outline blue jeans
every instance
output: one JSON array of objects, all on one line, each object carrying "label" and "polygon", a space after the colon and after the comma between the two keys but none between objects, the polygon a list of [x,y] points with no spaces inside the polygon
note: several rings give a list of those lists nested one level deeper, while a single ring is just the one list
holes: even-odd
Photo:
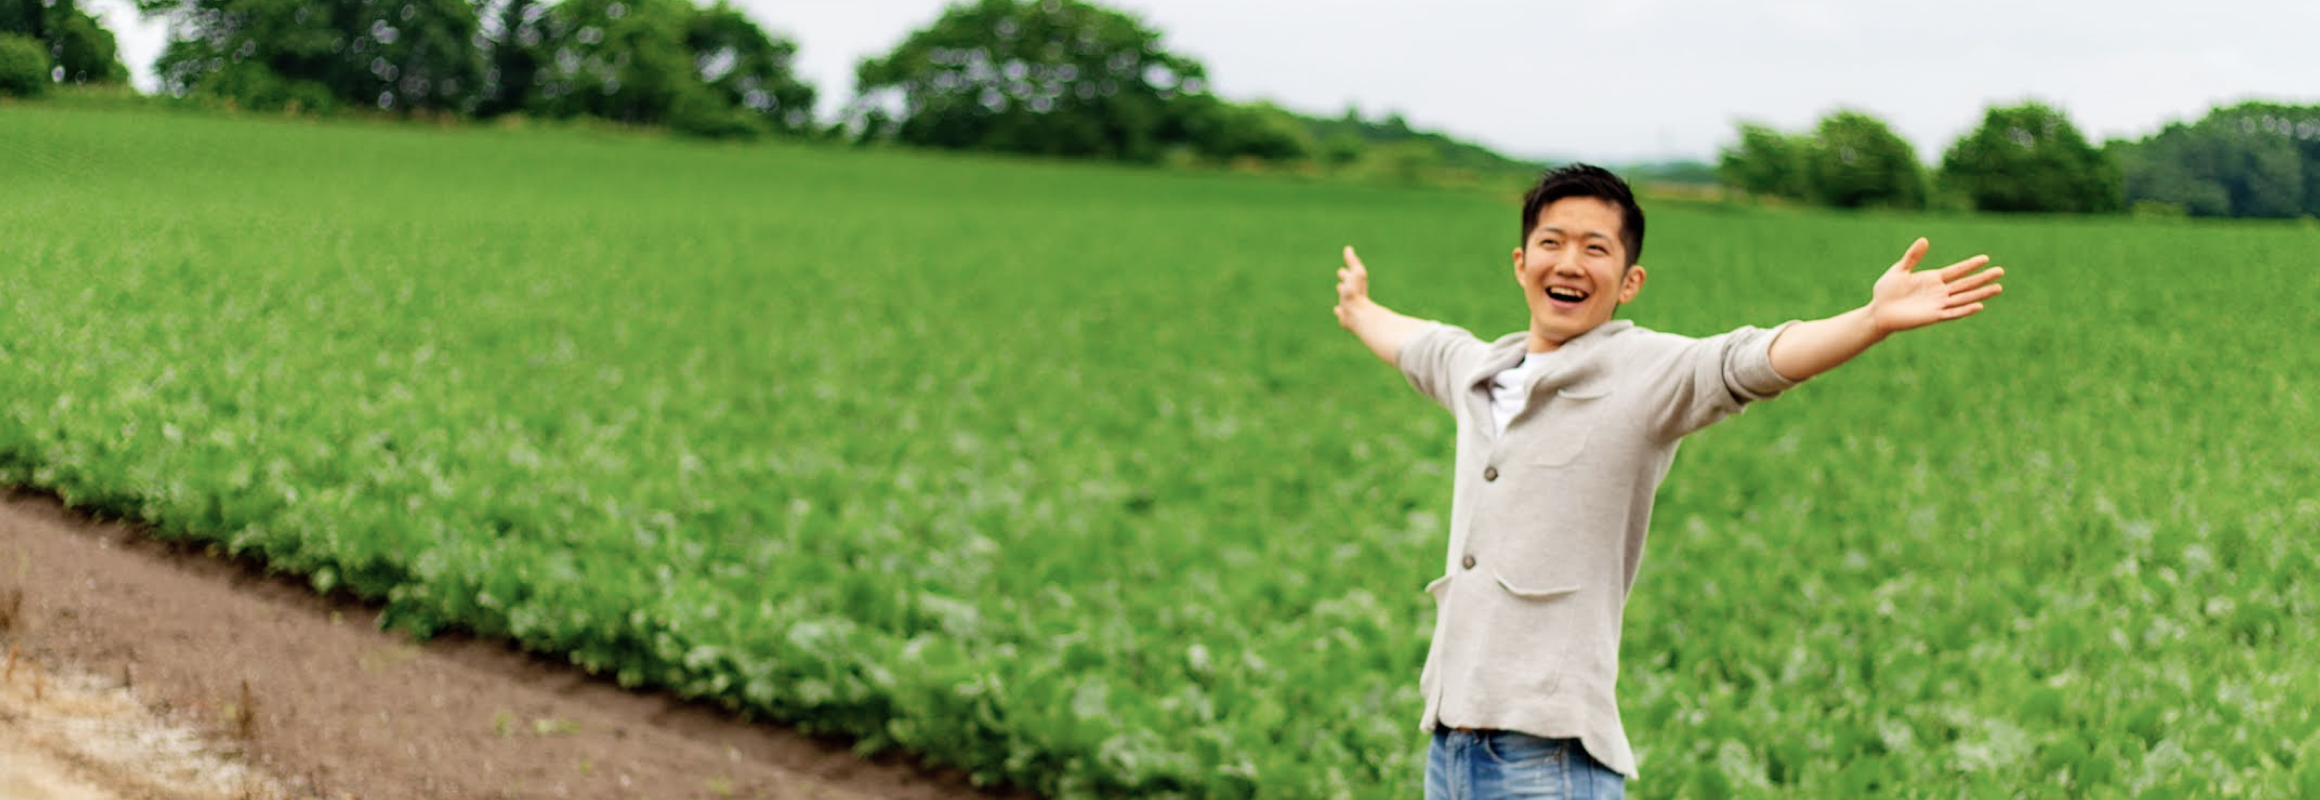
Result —
[{"label": "blue jeans", "polygon": [[1546,739],[1512,731],[1435,730],[1428,757],[1424,783],[1424,800],[1621,800],[1624,796],[1624,777],[1595,760],[1575,739]]}]

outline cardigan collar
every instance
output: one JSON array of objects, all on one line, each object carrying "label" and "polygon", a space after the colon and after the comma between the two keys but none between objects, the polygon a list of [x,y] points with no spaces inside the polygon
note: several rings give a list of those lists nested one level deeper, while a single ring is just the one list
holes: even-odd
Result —
[{"label": "cardigan collar", "polygon": [[[1571,339],[1552,352],[1559,361],[1551,371],[1537,378],[1531,389],[1532,393],[1547,389],[1571,390],[1583,387],[1603,372],[1600,360],[1589,356],[1615,337],[1634,328],[1634,323],[1626,320],[1610,320]],[[1506,334],[1490,344],[1485,356],[1466,382],[1470,389],[1488,392],[1490,381],[1499,373],[1520,363],[1527,354],[1528,331]]]}]

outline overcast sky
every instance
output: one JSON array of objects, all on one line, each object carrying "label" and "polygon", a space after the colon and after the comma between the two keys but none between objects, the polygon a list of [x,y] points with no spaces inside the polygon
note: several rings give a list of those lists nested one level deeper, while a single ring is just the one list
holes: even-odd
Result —
[{"label": "overcast sky", "polygon": [[[1929,161],[1979,121],[1986,106],[2035,98],[2062,107],[2091,138],[2142,137],[2171,120],[2192,120],[2216,104],[2254,98],[2320,103],[2320,3],[2313,0],[2209,0],[2197,3],[1957,0],[1939,5],[1851,0],[1435,0],[1112,0],[1163,33],[1165,45],[1206,64],[1214,91],[1237,100],[1268,99],[1305,112],[1335,115],[1354,105],[1372,118],[1396,110],[1417,127],[1440,129],[1516,155],[1621,162],[1666,158],[1708,158],[1734,138],[1734,122],[1751,119],[1798,132],[1840,105],[1866,110],[1890,122]],[[853,67],[938,17],[945,0],[735,0],[763,25],[800,43],[800,71],[820,89],[825,116],[850,97]],[[145,89],[164,36],[158,24],[137,22],[122,0],[92,0],[122,41],[123,56]]]}]

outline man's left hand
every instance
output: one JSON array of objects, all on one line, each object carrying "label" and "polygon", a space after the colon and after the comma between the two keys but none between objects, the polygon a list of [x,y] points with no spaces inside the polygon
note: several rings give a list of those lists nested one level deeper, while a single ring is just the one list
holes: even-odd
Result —
[{"label": "man's left hand", "polygon": [[1920,272],[1914,270],[1929,248],[1928,240],[1920,237],[1908,248],[1902,258],[1875,283],[1871,308],[1873,323],[1880,334],[1888,334],[1970,316],[1984,309],[1984,301],[2001,293],[2002,286],[1994,282],[2004,275],[2004,268],[1981,269],[1990,262],[1987,256],[1978,255],[1936,270]]}]

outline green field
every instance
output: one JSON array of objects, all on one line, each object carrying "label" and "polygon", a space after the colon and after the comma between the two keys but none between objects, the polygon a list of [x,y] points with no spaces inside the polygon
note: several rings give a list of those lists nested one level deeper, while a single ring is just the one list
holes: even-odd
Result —
[{"label": "green field", "polygon": [[[1423,746],[1416,688],[1448,513],[1451,421],[1337,327],[1330,312],[1338,246],[1359,245],[1382,303],[1493,334],[1525,323],[1506,265],[1516,217],[1509,198],[1224,176],[797,146],[720,147],[599,133],[327,124],[14,104],[0,112],[0,481],[33,486],[385,602],[394,624],[509,638],[637,685],[663,686],[1060,796],[1383,798],[1415,795]],[[1653,328],[1697,335],[1850,309],[1913,236],[1931,237],[1935,264],[1986,251],[2008,268],[2007,293],[1979,318],[1903,338],[1689,441],[1662,493],[1623,640],[1622,709],[1643,763],[1636,797],[2320,797],[2320,348],[2320,227],[1835,214],[1650,203],[1649,287],[1623,314]]]}]

